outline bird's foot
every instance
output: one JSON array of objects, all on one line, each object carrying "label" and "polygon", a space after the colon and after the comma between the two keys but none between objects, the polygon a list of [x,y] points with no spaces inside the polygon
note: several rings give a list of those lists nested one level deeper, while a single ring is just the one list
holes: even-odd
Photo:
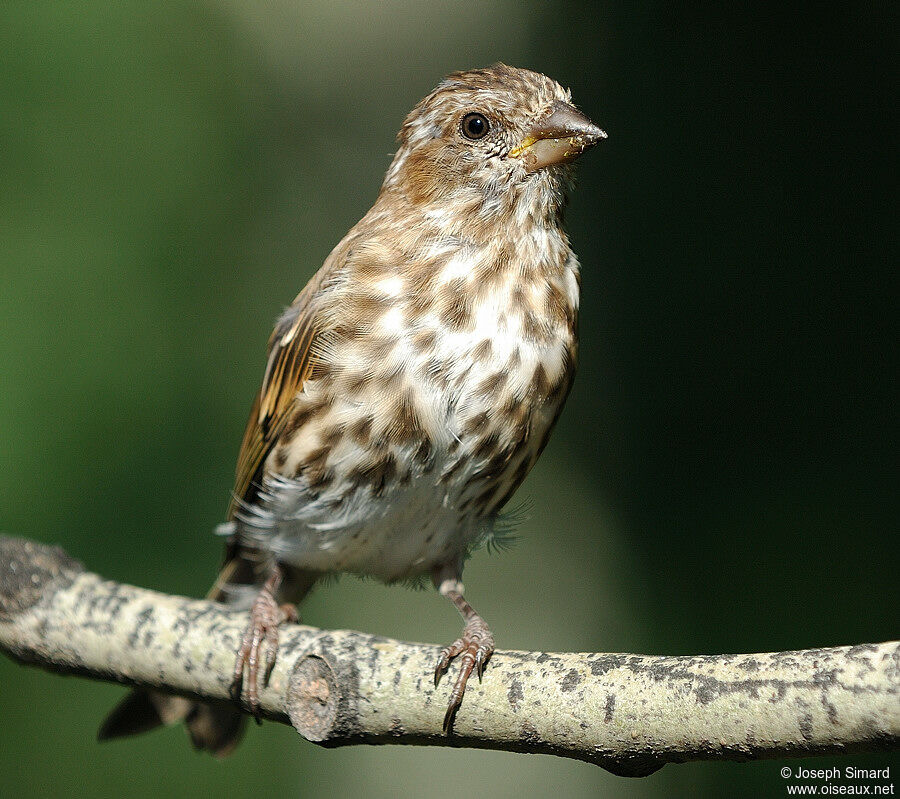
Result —
[{"label": "bird's foot", "polygon": [[246,667],[247,685],[246,697],[250,710],[260,724],[259,682],[260,660],[265,646],[265,663],[262,672],[262,684],[266,685],[276,660],[279,636],[278,627],[286,621],[297,622],[298,616],[295,606],[288,604],[279,605],[274,596],[281,578],[280,572],[275,572],[269,579],[254,601],[250,611],[250,618],[236,656],[231,692],[235,701],[239,701]]},{"label": "bird's foot", "polygon": [[452,660],[461,655],[459,675],[452,690],[443,722],[443,733],[450,733],[457,711],[461,705],[467,682],[474,669],[480,681],[486,666],[495,649],[493,636],[486,622],[479,615],[472,615],[465,625],[462,636],[441,651],[435,670],[434,678],[436,687],[441,678],[447,671]]}]

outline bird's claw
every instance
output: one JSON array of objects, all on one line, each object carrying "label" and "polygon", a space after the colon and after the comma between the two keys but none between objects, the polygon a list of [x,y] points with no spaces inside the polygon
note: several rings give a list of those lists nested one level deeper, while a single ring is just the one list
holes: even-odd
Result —
[{"label": "bird's claw", "polygon": [[279,636],[278,626],[286,621],[297,621],[296,607],[289,605],[278,605],[271,590],[267,587],[260,591],[251,608],[249,621],[244,633],[241,644],[236,653],[233,677],[229,692],[235,701],[240,701],[246,667],[247,685],[247,705],[259,724],[261,722],[261,709],[259,699],[259,689],[260,657],[265,646],[264,667],[262,671],[262,685],[266,685],[276,662]]},{"label": "bird's claw", "polygon": [[435,670],[435,686],[437,686],[453,659],[461,655],[460,671],[451,693],[442,727],[444,733],[450,733],[457,712],[462,702],[468,679],[474,669],[480,682],[486,666],[494,650],[494,639],[486,623],[479,617],[475,617],[467,623],[462,636],[450,645],[441,650]]}]

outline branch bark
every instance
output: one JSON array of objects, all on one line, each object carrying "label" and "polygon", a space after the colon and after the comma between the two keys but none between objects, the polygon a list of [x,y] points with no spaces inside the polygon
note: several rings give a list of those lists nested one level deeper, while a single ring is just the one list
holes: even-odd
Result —
[{"label": "branch bark", "polygon": [[[471,683],[451,736],[440,732],[448,686],[434,687],[430,676],[440,648],[347,631],[327,631],[301,625],[284,626],[277,664],[260,698],[264,717],[292,725],[308,740],[329,747],[360,743],[436,745],[547,753],[593,762],[618,775],[637,776],[651,773],[666,763],[694,760],[741,760],[897,749],[900,742],[900,642],[760,654],[682,657],[497,651],[481,684]],[[106,580],[89,572],[59,549],[21,539],[0,536],[0,648],[16,660],[58,672],[165,690],[195,698],[227,702],[233,659],[247,616],[215,603],[170,596]]]}]

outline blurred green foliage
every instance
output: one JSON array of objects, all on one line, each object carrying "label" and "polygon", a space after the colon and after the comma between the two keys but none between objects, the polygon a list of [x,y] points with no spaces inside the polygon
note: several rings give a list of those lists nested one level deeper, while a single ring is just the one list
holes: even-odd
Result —
[{"label": "blurred green foliage", "polygon": [[[617,2],[357,2],[7,2],[0,14],[0,529],[60,544],[95,572],[162,590],[202,596],[217,567],[220,546],[210,533],[225,511],[240,433],[259,378],[270,324],[374,199],[404,113],[447,71],[503,61],[544,71],[572,88],[576,101],[611,137],[582,163],[568,225],[584,268],[581,370],[569,406],[541,463],[520,493],[533,507],[512,552],[473,558],[466,575],[470,595],[505,648],[677,653],[769,650],[887,639],[897,635],[895,296],[890,290],[896,267],[895,93],[888,88],[889,29],[879,5],[812,14]],[[321,751],[274,724],[251,730],[237,754],[223,763],[193,753],[179,728],[99,747],[94,731],[122,689],[25,669],[0,661],[0,792],[9,796],[456,795],[471,784],[490,797],[781,795],[776,763],[672,765],[645,781],[625,781],[583,764],[544,757],[400,747]],[[345,579],[316,593],[302,609],[308,622],[439,642],[457,635],[457,616],[439,597]],[[898,759],[872,755],[851,762],[879,768]]]}]

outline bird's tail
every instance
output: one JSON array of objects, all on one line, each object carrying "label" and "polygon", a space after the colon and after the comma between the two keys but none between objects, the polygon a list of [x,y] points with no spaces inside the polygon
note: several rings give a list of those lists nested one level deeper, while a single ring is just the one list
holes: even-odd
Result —
[{"label": "bird's tail", "polygon": [[134,689],[108,715],[98,733],[98,739],[102,741],[146,732],[161,726],[184,722],[193,744],[199,750],[205,750],[218,757],[226,757],[241,740],[246,724],[246,716],[231,703],[199,703],[180,697],[142,689]]},{"label": "bird's tail", "polygon": [[[147,689],[133,689],[107,716],[98,733],[98,739],[102,741],[147,732],[160,726],[184,722],[194,747],[209,752],[217,757],[224,757],[231,753],[241,740],[245,729],[247,716],[232,702],[197,702],[185,698]],[[254,595],[263,582],[261,560],[250,553],[230,547],[226,557],[226,562],[207,596],[211,600],[225,603],[234,608],[250,607]],[[284,601],[299,602],[312,586],[315,578],[305,573],[298,573],[283,584]]]}]

